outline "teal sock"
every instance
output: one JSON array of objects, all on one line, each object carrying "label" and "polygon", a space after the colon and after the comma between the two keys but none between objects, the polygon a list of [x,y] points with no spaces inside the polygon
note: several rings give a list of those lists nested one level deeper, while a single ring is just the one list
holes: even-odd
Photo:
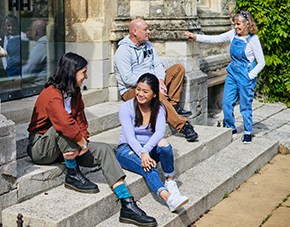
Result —
[{"label": "teal sock", "polygon": [[118,185],[114,190],[115,193],[118,198],[119,199],[123,199],[131,197],[131,196],[125,184],[120,184],[122,185]]},{"label": "teal sock", "polygon": [[77,166],[76,160],[74,159],[64,159],[66,167],[69,168],[76,168]]}]

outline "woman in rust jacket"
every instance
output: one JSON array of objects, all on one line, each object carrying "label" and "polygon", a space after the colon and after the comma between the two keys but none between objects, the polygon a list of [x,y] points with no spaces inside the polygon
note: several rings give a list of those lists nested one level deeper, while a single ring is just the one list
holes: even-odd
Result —
[{"label": "woman in rust jacket", "polygon": [[129,192],[124,182],[125,175],[118,162],[111,147],[107,144],[103,143],[89,142],[88,123],[84,111],[84,105],[80,89],[83,82],[87,77],[87,66],[88,62],[82,57],[73,53],[66,53],[60,60],[57,68],[55,72],[48,80],[43,91],[40,94],[36,101],[31,120],[28,128],[29,134],[29,143],[27,151],[34,163],[39,164],[49,164],[64,160],[67,170],[64,187],[82,192],[91,193],[95,193],[99,192],[98,186],[85,177],[78,166],[93,167],[100,167],[109,185],[113,190],[121,203],[120,221],[130,223],[136,224],[140,226],[157,226],[156,220],[152,217],[147,216],[145,212],[138,207]]}]

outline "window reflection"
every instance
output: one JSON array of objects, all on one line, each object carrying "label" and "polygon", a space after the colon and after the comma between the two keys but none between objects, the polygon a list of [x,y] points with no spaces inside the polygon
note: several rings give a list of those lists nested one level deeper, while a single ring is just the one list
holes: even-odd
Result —
[{"label": "window reflection", "polygon": [[[4,21],[4,38],[3,47],[7,52],[7,56],[2,58],[3,67],[6,73],[7,77],[13,77],[20,76],[21,72],[21,64],[22,62],[20,53],[21,47],[21,42],[25,42],[29,41],[25,33],[21,31],[19,32],[20,29],[18,19],[16,16],[10,14],[8,15],[7,15]],[[23,45],[26,46],[28,45]]]},{"label": "window reflection", "polygon": [[64,53],[64,1],[44,0],[46,1],[30,0],[30,7],[16,7],[18,4],[9,5],[10,0],[0,0],[0,45],[2,49],[0,47],[0,95],[1,101],[10,100],[38,94],[43,88],[48,77],[54,70],[58,60]]},{"label": "window reflection", "polygon": [[29,55],[27,61],[22,67],[22,80],[23,86],[43,85],[46,81],[47,73],[47,45],[46,26],[46,22],[42,19],[37,19],[32,22],[30,29],[27,33],[27,35],[31,41],[29,45]]}]

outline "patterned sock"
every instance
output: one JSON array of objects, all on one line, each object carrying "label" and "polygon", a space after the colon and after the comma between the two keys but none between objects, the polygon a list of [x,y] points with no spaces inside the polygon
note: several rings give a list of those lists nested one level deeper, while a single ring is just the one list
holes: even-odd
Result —
[{"label": "patterned sock", "polygon": [[114,190],[115,193],[118,198],[119,199],[123,199],[131,197],[130,193],[127,188],[125,184],[120,184],[122,185],[118,185]]}]

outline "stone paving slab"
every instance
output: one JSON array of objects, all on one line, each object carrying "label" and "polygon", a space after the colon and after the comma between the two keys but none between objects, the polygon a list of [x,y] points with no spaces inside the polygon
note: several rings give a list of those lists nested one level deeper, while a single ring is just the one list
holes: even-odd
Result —
[{"label": "stone paving slab", "polygon": [[272,216],[269,219],[264,225],[261,226],[266,227],[289,227],[290,223],[290,208],[288,207],[282,207],[273,212]]},{"label": "stone paving slab", "polygon": [[[250,178],[236,190],[214,207],[198,221],[191,226],[194,227],[211,227],[209,226],[219,227],[260,226],[269,214],[270,218],[261,226],[270,227],[289,227],[290,219],[290,214],[289,199],[283,204],[283,200],[290,194],[290,180],[289,182],[290,169],[289,165],[290,159],[290,155],[282,155],[277,155],[255,175]],[[282,206],[277,209],[277,208],[281,202]]]}]

